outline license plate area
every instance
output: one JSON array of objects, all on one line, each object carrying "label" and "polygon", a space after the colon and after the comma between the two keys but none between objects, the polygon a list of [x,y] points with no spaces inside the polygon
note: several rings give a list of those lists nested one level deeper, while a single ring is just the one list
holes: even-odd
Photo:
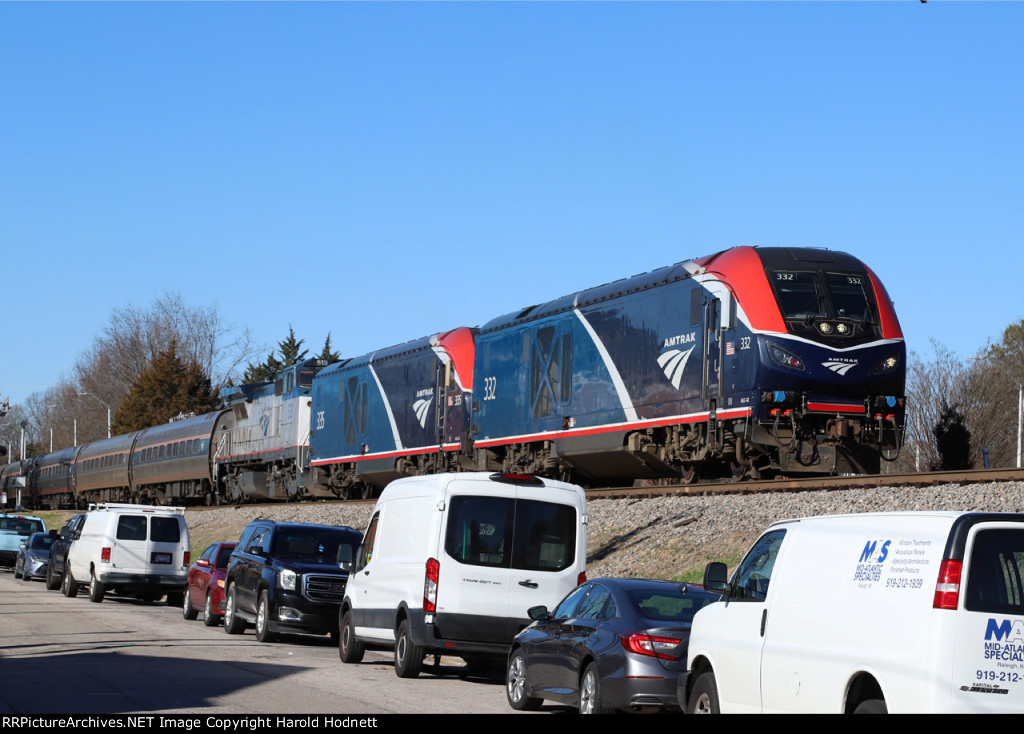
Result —
[{"label": "license plate area", "polygon": [[156,564],[171,564],[174,556],[170,553],[162,552],[154,552],[151,556],[151,563]]}]

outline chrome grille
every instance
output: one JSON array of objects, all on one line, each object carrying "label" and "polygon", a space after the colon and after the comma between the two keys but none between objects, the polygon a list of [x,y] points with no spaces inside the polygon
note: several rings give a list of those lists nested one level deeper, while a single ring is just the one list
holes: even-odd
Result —
[{"label": "chrome grille", "polygon": [[328,575],[306,574],[303,578],[303,596],[311,601],[318,602],[339,603],[343,601],[347,580],[347,576],[335,575]]}]

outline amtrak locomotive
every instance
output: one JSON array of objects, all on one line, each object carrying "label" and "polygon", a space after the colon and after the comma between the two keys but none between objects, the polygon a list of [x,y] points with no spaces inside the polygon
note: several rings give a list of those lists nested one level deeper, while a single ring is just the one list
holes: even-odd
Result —
[{"label": "amtrak locomotive", "polygon": [[[182,422],[195,430],[179,439],[146,434],[171,430],[162,427],[102,442],[31,460],[34,466],[62,466],[50,484],[28,482],[35,502],[47,504],[126,498],[171,501],[192,497],[214,502],[250,497],[373,496],[392,478],[440,471],[487,470],[528,473],[593,485],[648,480],[878,472],[882,461],[897,457],[904,432],[906,347],[890,298],[873,271],[849,254],[819,249],[739,247],[573,294],[499,317],[478,328],[460,328],[323,367],[311,361],[288,369],[272,384],[236,387],[225,394],[226,410]],[[81,459],[101,453],[122,462],[103,487],[81,483]],[[165,473],[142,472],[147,449]],[[176,455],[164,448],[181,440]]]}]

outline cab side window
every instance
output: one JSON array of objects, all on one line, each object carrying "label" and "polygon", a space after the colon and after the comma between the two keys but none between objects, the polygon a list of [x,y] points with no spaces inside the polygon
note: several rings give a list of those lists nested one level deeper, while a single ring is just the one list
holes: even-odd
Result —
[{"label": "cab side window", "polygon": [[760,538],[746,556],[735,574],[733,584],[733,599],[745,599],[760,601],[765,600],[774,565],[786,531],[778,530],[766,534]]}]

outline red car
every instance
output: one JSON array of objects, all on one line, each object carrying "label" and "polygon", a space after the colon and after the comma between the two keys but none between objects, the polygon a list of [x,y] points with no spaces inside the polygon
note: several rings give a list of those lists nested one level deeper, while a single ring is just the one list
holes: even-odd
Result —
[{"label": "red car", "polygon": [[217,626],[223,615],[224,591],[224,581],[229,558],[236,545],[236,542],[218,542],[210,545],[191,566],[188,573],[186,594],[183,606],[183,618],[189,621],[197,619],[200,610],[204,610],[204,622],[206,626]]}]

